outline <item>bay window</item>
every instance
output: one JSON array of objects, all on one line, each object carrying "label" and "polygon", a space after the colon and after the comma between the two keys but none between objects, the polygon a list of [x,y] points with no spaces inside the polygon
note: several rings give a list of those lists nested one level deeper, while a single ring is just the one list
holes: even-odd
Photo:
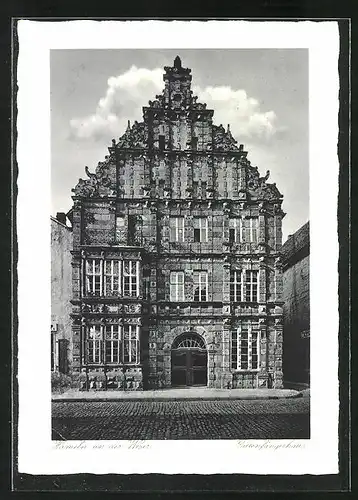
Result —
[{"label": "bay window", "polygon": [[258,302],[258,284],[259,272],[256,270],[238,270],[230,272],[230,300],[233,302]]},{"label": "bay window", "polygon": [[139,261],[112,259],[104,259],[95,258],[85,260],[85,294],[92,296],[116,296],[121,295],[129,297],[137,297],[139,294]]},{"label": "bay window", "polygon": [[126,325],[112,324],[101,325],[95,324],[86,327],[86,363],[90,365],[95,364],[138,364],[140,361],[139,346],[139,326],[130,324]]}]

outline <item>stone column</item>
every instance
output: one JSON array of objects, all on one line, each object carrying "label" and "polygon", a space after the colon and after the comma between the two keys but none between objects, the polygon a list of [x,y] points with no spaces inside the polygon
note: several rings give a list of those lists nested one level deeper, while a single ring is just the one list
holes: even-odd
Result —
[{"label": "stone column", "polygon": [[72,350],[73,348],[72,355],[72,368],[71,373],[73,382],[77,384],[79,383],[80,372],[81,362],[81,327],[80,323],[78,319],[74,319],[72,322]]},{"label": "stone column", "polygon": [[229,318],[225,318],[223,323],[222,340],[222,359],[221,364],[222,362],[221,373],[221,382],[220,386],[224,389],[231,388],[232,386],[232,376],[230,368],[230,349],[231,327],[231,322]]},{"label": "stone column", "polygon": [[267,276],[265,263],[262,261],[260,261],[259,272],[259,302],[261,303],[266,302],[267,298],[266,292],[267,288],[266,282]]},{"label": "stone column", "polygon": [[79,249],[81,243],[82,221],[82,212],[81,205],[80,201],[76,200],[74,203],[72,217],[72,225],[73,245],[73,249],[75,250]]},{"label": "stone column", "polygon": [[258,376],[258,388],[267,388],[268,386],[267,358],[267,333],[266,322],[265,318],[260,318],[259,321],[260,343],[259,349],[260,349],[259,355],[260,369]]},{"label": "stone column", "polygon": [[274,216],[275,237],[275,249],[276,251],[280,251],[282,246],[282,216],[279,212],[278,214]]},{"label": "stone column", "polygon": [[149,325],[149,337],[148,342],[149,346],[148,361],[148,388],[151,389],[157,388],[157,365],[156,361],[157,355],[157,344],[156,340],[157,334],[157,330],[156,325]]},{"label": "stone column", "polygon": [[171,387],[171,348],[169,344],[165,343],[163,347],[163,365],[164,381],[165,387]]},{"label": "stone column", "polygon": [[210,388],[214,388],[215,386],[215,357],[216,349],[214,344],[209,344],[208,347],[208,387]]},{"label": "stone column", "polygon": [[283,291],[283,283],[282,268],[282,264],[279,256],[275,261],[275,301],[282,301]]},{"label": "stone column", "polygon": [[282,321],[282,317],[280,317],[275,319],[275,340],[274,363],[274,388],[282,388],[283,386],[282,358],[283,330]]},{"label": "stone column", "polygon": [[258,237],[258,243],[261,244],[265,244],[266,242],[266,228],[265,215],[261,214],[260,214],[258,220],[259,218]]}]

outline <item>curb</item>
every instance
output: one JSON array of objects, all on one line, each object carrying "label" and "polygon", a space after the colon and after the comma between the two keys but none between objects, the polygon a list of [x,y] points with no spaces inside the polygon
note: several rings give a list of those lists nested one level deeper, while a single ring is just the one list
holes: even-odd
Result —
[{"label": "curb", "polygon": [[179,401],[183,402],[188,401],[229,401],[252,400],[267,400],[290,399],[301,398],[304,396],[299,391],[297,394],[282,396],[268,396],[264,397],[258,396],[227,397],[216,397],[212,396],[202,397],[185,397],[187,398],[180,397],[155,397],[150,398],[138,397],[139,398],[127,397],[116,398],[109,396],[110,397],[87,398],[79,398],[75,397],[71,398],[51,398],[52,403],[75,402],[147,402],[160,402]]}]

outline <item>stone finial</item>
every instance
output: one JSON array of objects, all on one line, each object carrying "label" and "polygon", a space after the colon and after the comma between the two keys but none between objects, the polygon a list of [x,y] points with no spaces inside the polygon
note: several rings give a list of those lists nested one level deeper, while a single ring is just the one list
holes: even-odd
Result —
[{"label": "stone finial", "polygon": [[176,56],[174,60],[174,67],[181,70],[182,66],[181,60],[179,56]]}]

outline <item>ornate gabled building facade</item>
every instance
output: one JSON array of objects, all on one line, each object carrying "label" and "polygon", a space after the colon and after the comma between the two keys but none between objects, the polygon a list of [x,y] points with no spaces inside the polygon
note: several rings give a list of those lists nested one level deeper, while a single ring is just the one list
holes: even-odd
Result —
[{"label": "ornate gabled building facade", "polygon": [[118,141],[113,139],[108,154],[92,174],[86,166],[87,180],[80,179],[73,191],[73,207],[69,213],[73,228],[72,373],[81,389],[100,389],[135,390],[197,385],[218,388],[282,387],[282,273],[280,255],[281,248],[282,196],[274,184],[267,183],[268,174],[261,178],[257,168],[251,165],[242,145],[238,146],[229,129],[213,124],[213,111],[198,101],[191,90],[191,70],[183,67],[177,56],[172,67],[165,67],[163,92],[143,108],[143,122],[131,124]]}]

